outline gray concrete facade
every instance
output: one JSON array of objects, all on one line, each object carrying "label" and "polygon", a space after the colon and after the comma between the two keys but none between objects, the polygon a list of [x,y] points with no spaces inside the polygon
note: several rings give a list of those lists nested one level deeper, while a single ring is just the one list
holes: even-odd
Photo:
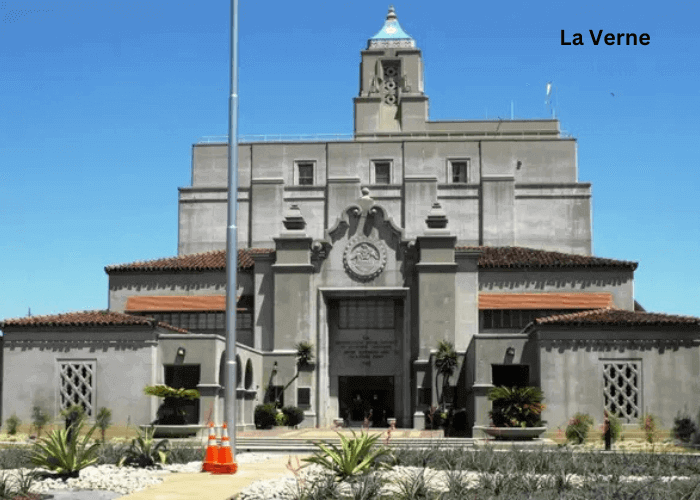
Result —
[{"label": "gray concrete facade", "polygon": [[[253,426],[253,408],[277,390],[285,405],[301,406],[305,412],[304,426],[330,426],[339,418],[354,424],[365,409],[354,402],[381,401],[372,410],[380,425],[394,417],[400,427],[424,428],[426,411],[440,403],[434,356],[441,340],[454,344],[459,364],[448,385],[455,410],[466,411],[466,432],[479,425],[489,425],[488,390],[501,383],[541,386],[545,394],[549,427],[562,426],[576,412],[589,412],[600,422],[605,407],[623,404],[628,420],[641,411],[656,413],[668,426],[685,402],[697,400],[700,365],[700,319],[635,313],[634,263],[591,257],[591,184],[579,181],[575,138],[562,136],[558,120],[429,121],[421,51],[401,28],[392,8],[384,26],[361,53],[359,94],[355,97],[354,137],[350,140],[253,142],[239,144],[238,243],[248,261],[238,271],[239,318],[249,322],[246,338],[237,345],[239,420],[242,429]],[[189,323],[126,329],[100,326],[49,329],[52,318],[4,325],[2,413],[24,417],[37,399],[57,409],[58,365],[66,359],[96,367],[96,404],[117,408],[116,422],[148,423],[155,417],[155,400],[142,395],[143,385],[166,382],[165,371],[179,364],[199,367],[199,422],[222,419],[224,336],[214,319],[224,311],[218,301],[226,292],[227,144],[193,144],[191,185],[179,189],[178,257],[109,267],[109,312],[128,314],[132,324],[150,315],[167,314]],[[300,370],[295,361],[299,342],[313,345],[314,363]],[[603,312],[592,326],[575,315],[583,311]],[[573,315],[571,322],[552,326],[541,319]]]}]

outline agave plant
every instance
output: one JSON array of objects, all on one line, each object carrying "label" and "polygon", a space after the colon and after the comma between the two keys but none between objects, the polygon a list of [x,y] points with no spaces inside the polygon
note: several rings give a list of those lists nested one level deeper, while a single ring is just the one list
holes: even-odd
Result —
[{"label": "agave plant", "polygon": [[68,436],[69,432],[65,429],[54,430],[47,437],[41,438],[35,443],[35,448],[31,455],[31,461],[35,464],[55,472],[62,476],[77,477],[80,470],[97,462],[97,456],[99,447],[98,443],[89,444],[92,435],[96,429],[94,425],[81,439],[80,434],[85,422],[80,420],[70,427],[71,433],[70,440]]},{"label": "agave plant", "polygon": [[167,447],[168,443],[168,439],[163,439],[157,442],[153,437],[155,429],[151,427],[144,431],[137,430],[138,435],[132,441],[124,456],[119,460],[118,465],[133,465],[139,467],[151,467],[157,464],[164,464],[167,460],[169,451]]},{"label": "agave plant", "polygon": [[349,438],[339,433],[338,434],[341,440],[341,447],[332,444],[314,443],[319,449],[314,455],[302,460],[310,464],[316,464],[333,473],[340,482],[349,477],[360,475],[365,473],[379,464],[377,459],[390,453],[389,449],[382,447],[374,448],[380,436],[379,434],[372,436],[363,432],[358,437],[353,430],[353,437]]}]

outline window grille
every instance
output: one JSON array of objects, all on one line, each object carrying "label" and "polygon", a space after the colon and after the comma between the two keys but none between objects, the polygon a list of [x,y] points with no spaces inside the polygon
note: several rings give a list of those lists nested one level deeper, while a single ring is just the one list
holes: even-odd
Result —
[{"label": "window grille", "polygon": [[344,300],[340,302],[339,309],[339,320],[338,324],[341,329],[394,329],[394,301],[390,299],[378,299],[373,301],[355,300]]},{"label": "window grille", "polygon": [[639,419],[641,415],[641,361],[615,361],[603,363],[604,399],[604,407],[609,413],[617,416],[629,422]]},{"label": "window grille", "polygon": [[60,379],[60,409],[64,410],[74,405],[78,405],[82,406],[87,417],[93,417],[94,397],[95,361],[59,361]]}]

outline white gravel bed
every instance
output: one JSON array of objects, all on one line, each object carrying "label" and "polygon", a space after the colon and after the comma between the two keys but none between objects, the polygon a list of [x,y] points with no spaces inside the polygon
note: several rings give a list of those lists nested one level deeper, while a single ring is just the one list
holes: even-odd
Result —
[{"label": "white gravel bed", "polygon": [[[180,472],[193,473],[200,472],[202,465],[201,460],[184,464],[175,464],[152,468],[118,467],[114,465],[105,465],[91,466],[81,470],[78,478],[70,478],[65,481],[58,479],[52,479],[34,480],[30,491],[36,493],[44,493],[55,490],[102,490],[111,491],[125,495],[162,482],[167,475]],[[236,460],[239,464],[260,462],[269,459],[273,455],[260,453],[243,453],[236,456]],[[23,475],[30,473],[32,469],[8,469],[3,472],[9,483],[14,483]],[[32,470],[38,471],[49,472],[44,469],[37,468]]]},{"label": "white gravel bed", "polygon": [[[450,472],[442,470],[435,470],[428,468],[398,466],[388,470],[378,471],[372,473],[380,478],[382,484],[381,495],[400,493],[398,483],[403,480],[407,480],[423,473],[428,489],[434,493],[447,492]],[[297,496],[298,486],[297,479],[291,476],[279,479],[253,482],[238,495],[238,500],[291,500]],[[309,485],[317,481],[323,481],[329,474],[315,464],[302,470],[299,475],[302,484]],[[474,471],[457,471],[461,480],[465,484],[467,489],[476,489],[480,482],[482,474]],[[611,476],[600,476],[593,478],[570,474],[566,476],[573,486],[581,487],[586,480],[605,481],[611,480]],[[645,476],[624,476],[619,479],[626,482],[650,480]],[[344,482],[339,485],[341,495],[350,495],[351,487],[349,483]],[[660,481],[684,480],[691,479],[686,476],[659,477]],[[540,482],[550,478],[545,475],[530,475]],[[484,474],[494,480],[498,480],[502,475],[498,473]]]}]

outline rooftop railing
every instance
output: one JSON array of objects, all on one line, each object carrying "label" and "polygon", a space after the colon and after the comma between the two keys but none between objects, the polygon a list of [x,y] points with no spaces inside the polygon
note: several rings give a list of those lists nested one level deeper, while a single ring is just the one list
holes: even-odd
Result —
[{"label": "rooftop railing", "polygon": [[[485,131],[431,131],[392,133],[361,133],[356,135],[352,134],[300,134],[296,135],[274,134],[248,135],[240,135],[238,139],[239,143],[272,142],[327,142],[381,139],[393,139],[397,140],[431,138],[459,139],[485,137],[548,137],[571,138],[572,135],[564,131],[515,130],[505,131]],[[207,144],[228,143],[228,135],[219,135],[217,136],[204,136],[198,140],[197,144]]]}]

